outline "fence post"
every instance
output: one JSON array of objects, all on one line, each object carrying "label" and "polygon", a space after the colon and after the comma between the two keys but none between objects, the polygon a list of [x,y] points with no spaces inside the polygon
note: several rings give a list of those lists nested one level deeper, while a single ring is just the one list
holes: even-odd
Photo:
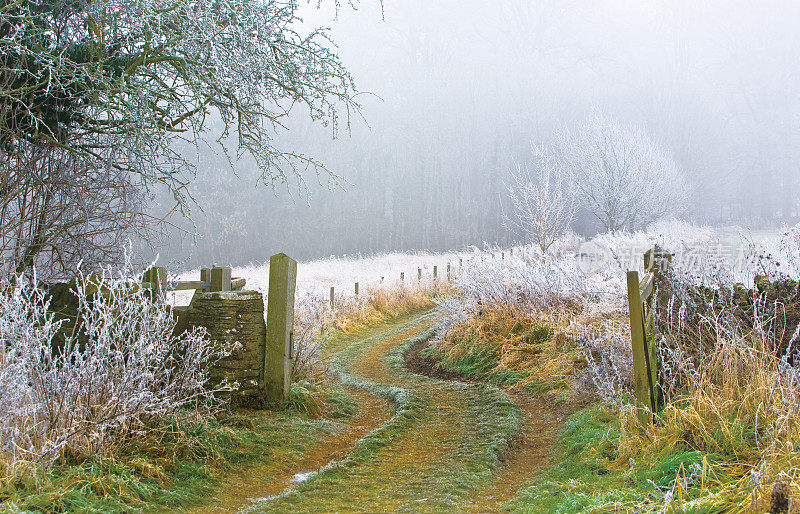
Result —
[{"label": "fence post", "polygon": [[447,264],[447,277],[448,283],[451,279],[451,264],[449,261]]},{"label": "fence post", "polygon": [[653,272],[658,278],[662,278],[664,274],[668,271],[672,258],[672,254],[662,249],[659,245],[655,245],[652,249],[648,250],[644,255],[644,266],[645,272]]},{"label": "fence post", "polygon": [[202,287],[202,291],[210,291],[211,275],[211,268],[201,268],[200,273],[200,281],[206,286]]},{"label": "fence post", "polygon": [[404,280],[404,272],[401,272],[400,275],[400,281],[403,282]]},{"label": "fence post", "polygon": [[434,265],[433,268],[433,277],[434,281],[436,281],[438,276],[438,266]]},{"label": "fence post", "polygon": [[421,281],[422,277],[422,269],[420,268],[418,268],[418,281]]},{"label": "fence post", "polygon": [[655,385],[652,380],[655,363],[650,362],[650,355],[645,332],[643,305],[640,292],[639,276],[637,271],[628,271],[627,276],[627,284],[629,305],[633,360],[635,388],[635,394],[637,402],[637,417],[644,425],[652,422],[655,409]]},{"label": "fence post", "polygon": [[142,281],[151,284],[151,290],[155,294],[160,295],[164,293],[167,281],[167,275],[166,268],[162,267],[152,267],[146,270]]},{"label": "fence post", "polygon": [[355,296],[358,296],[359,294],[359,283],[357,282],[355,282],[354,293],[355,291]]},{"label": "fence post", "polygon": [[211,285],[210,290],[213,292],[222,292],[231,291],[231,268],[227,267],[215,267],[210,270],[210,283]]},{"label": "fence post", "polygon": [[282,253],[270,257],[269,288],[267,303],[267,324],[264,368],[265,372],[264,378],[266,398],[269,403],[281,402],[287,397],[290,386],[291,361],[293,349],[293,337],[294,307],[297,267],[297,262]]},{"label": "fence post", "polygon": [[334,301],[334,295],[335,291],[334,286],[331,286],[330,289],[330,305],[331,309],[334,309],[335,304]]}]

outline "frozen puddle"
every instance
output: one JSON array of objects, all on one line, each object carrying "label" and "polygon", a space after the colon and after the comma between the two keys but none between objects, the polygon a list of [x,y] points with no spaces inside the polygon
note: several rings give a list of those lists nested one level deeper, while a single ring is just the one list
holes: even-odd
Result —
[{"label": "frozen puddle", "polygon": [[300,472],[294,475],[289,481],[294,484],[298,484],[303,482],[314,476],[318,471],[307,471],[305,472]]},{"label": "frozen puddle", "polygon": [[[317,471],[305,471],[297,473],[291,477],[288,481],[291,484],[300,484],[317,474]],[[268,502],[276,498],[276,495],[270,495],[268,496],[253,498],[249,498],[248,501],[252,504],[249,508],[240,510],[239,512],[247,512],[254,507],[256,507],[260,504]]]}]

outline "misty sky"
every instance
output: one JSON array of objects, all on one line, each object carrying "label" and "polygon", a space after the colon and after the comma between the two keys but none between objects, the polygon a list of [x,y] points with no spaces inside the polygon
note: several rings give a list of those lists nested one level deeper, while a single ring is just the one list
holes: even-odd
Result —
[{"label": "misty sky", "polygon": [[[340,54],[356,80],[364,119],[355,114],[350,134],[342,125],[338,140],[331,139],[331,127],[316,127],[299,108],[285,130],[276,135],[277,144],[318,158],[344,180],[336,192],[312,183],[310,204],[293,188],[294,200],[279,186],[277,196],[257,182],[257,170],[246,160],[235,162],[235,177],[223,159],[201,150],[194,196],[205,212],[193,213],[199,238],[196,248],[188,238],[160,250],[162,255],[231,264],[263,260],[276,251],[287,251],[301,258],[400,249],[443,249],[472,244],[508,242],[512,236],[502,227],[503,184],[513,163],[525,161],[531,141],[548,143],[558,129],[568,127],[596,110],[641,128],[673,154],[692,189],[691,207],[682,217],[708,223],[764,225],[795,218],[800,210],[799,130],[800,126],[799,36],[800,2],[686,1],[565,1],[385,0],[382,13],[378,0],[364,0],[357,11],[343,7],[334,21],[330,10],[307,9],[306,25],[330,25]],[[599,229],[590,217],[581,214],[572,227],[587,235]]]}]

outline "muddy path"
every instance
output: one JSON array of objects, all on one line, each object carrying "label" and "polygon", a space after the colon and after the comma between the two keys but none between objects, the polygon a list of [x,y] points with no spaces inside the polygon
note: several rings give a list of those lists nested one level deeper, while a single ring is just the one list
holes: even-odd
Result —
[{"label": "muddy path", "polygon": [[359,412],[343,430],[325,437],[299,461],[272,464],[225,481],[229,486],[222,488],[216,505],[206,506],[201,512],[232,512],[234,504],[249,512],[340,512],[433,511],[492,512],[517,495],[518,491],[549,458],[553,437],[563,418],[548,399],[514,395],[481,383],[465,383],[462,377],[447,375],[419,355],[434,320],[429,316],[396,320],[338,350],[330,365],[359,404]]},{"label": "muddy path", "polygon": [[[552,455],[553,446],[559,429],[575,409],[575,405],[556,401],[555,397],[548,395],[531,396],[522,392],[511,390],[503,390],[525,414],[523,427],[511,440],[508,448],[501,457],[501,465],[490,483],[472,492],[466,510],[470,512],[499,512],[505,504],[517,496],[524,485],[532,479],[537,470],[548,463]],[[421,340],[406,353],[404,365],[409,370],[418,374],[445,380],[473,383],[480,382],[473,378],[438,368],[433,360],[422,356],[422,350],[428,345]]]}]

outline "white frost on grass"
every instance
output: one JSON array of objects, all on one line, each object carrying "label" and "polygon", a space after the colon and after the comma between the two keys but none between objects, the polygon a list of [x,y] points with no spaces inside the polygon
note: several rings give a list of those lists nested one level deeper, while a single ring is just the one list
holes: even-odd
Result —
[{"label": "white frost on grass", "polygon": [[[298,263],[298,271],[296,297],[310,295],[328,300],[330,287],[334,287],[337,295],[354,295],[355,282],[359,283],[360,292],[366,291],[368,287],[395,286],[400,284],[400,274],[404,273],[405,284],[415,284],[418,280],[418,268],[422,269],[424,280],[432,279],[433,267],[437,265],[439,280],[446,280],[448,261],[451,265],[451,272],[455,274],[459,266],[459,257],[465,261],[474,252],[466,251],[460,252],[445,252],[441,253],[419,252],[380,254],[368,257],[354,256],[333,257]],[[259,291],[266,295],[269,283],[269,262],[234,267],[231,274],[235,277],[242,277],[246,279],[245,289]],[[174,293],[175,305],[188,305],[193,291],[182,291]],[[179,274],[178,280],[199,280],[200,270],[196,269]]]}]

